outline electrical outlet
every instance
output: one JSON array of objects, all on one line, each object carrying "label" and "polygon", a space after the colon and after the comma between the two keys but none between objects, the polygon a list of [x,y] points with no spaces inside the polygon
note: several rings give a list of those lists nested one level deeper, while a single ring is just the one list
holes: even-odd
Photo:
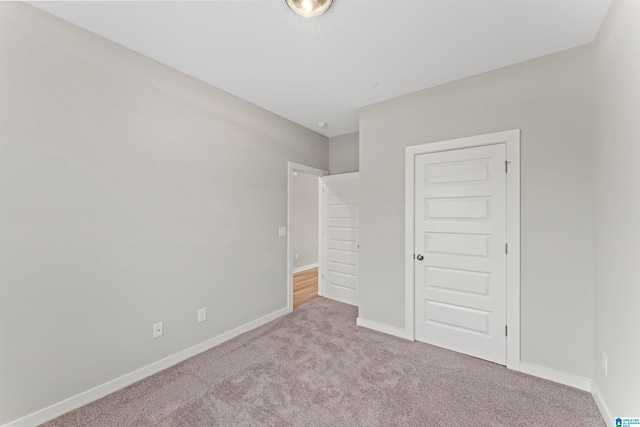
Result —
[{"label": "electrical outlet", "polygon": [[163,335],[163,322],[159,322],[154,324],[153,325],[153,338],[155,338],[159,337]]},{"label": "electrical outlet", "polygon": [[207,310],[205,306],[204,308],[202,308],[198,309],[197,314],[197,321],[198,323],[206,321],[207,317]]},{"label": "electrical outlet", "polygon": [[603,351],[602,356],[602,369],[606,377],[608,374],[608,358],[607,356]]},{"label": "electrical outlet", "polygon": [[297,253],[296,252],[294,257],[296,261],[297,260],[299,259],[299,254]]},{"label": "electrical outlet", "polygon": [[285,237],[287,234],[287,230],[286,226],[282,226],[280,227],[279,228],[279,237]]}]

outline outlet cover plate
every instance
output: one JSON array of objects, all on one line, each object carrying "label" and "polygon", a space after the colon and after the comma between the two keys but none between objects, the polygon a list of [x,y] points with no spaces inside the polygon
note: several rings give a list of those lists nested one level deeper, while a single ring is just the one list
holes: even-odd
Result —
[{"label": "outlet cover plate", "polygon": [[204,308],[202,308],[198,309],[197,314],[197,321],[198,323],[206,321],[207,317],[207,310],[205,306]]},{"label": "outlet cover plate", "polygon": [[163,322],[158,322],[153,325],[153,338],[155,338],[159,337],[163,335]]}]

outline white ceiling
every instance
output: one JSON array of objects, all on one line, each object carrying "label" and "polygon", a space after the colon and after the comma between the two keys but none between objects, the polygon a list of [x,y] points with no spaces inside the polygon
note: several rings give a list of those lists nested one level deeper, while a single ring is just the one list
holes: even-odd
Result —
[{"label": "white ceiling", "polygon": [[[329,137],[358,131],[358,108],[377,102],[569,48],[593,41],[612,0],[336,0],[327,13],[317,18],[305,19],[291,12],[284,0],[218,0],[190,2],[29,2],[41,9],[255,104]],[[319,122],[328,123],[326,130],[317,128]]]}]

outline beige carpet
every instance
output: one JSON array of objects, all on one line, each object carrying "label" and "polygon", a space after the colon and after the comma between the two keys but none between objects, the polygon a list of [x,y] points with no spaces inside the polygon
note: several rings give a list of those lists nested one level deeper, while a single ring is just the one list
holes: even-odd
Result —
[{"label": "beige carpet", "polygon": [[508,370],[501,366],[424,344],[406,341],[355,326],[356,308],[319,297],[284,317],[46,424],[50,426],[431,426],[565,426],[602,427],[604,423],[589,393]]}]

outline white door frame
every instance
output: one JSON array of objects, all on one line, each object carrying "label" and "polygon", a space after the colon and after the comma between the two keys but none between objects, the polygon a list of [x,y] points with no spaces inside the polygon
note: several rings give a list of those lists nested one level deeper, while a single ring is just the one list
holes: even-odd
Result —
[{"label": "white door frame", "polygon": [[506,317],[508,329],[506,362],[509,369],[520,370],[520,129],[425,144],[406,147],[405,152],[405,327],[407,338],[415,341],[414,248],[415,222],[414,198],[415,192],[414,174],[415,156],[423,154],[505,143],[508,172],[506,178],[507,216],[506,214],[508,251],[507,262],[507,306]]},{"label": "white door frame", "polygon": [[[287,305],[286,309],[290,312],[293,311],[293,260],[292,237],[292,213],[293,191],[293,177],[294,172],[298,172],[320,177],[329,175],[328,171],[293,162],[289,161],[287,167]],[[322,222],[323,215],[322,208],[322,192],[318,191],[319,210],[318,215],[318,264],[321,269],[323,259]],[[319,283],[321,275],[319,270],[319,279]],[[319,182],[319,191],[321,184]],[[320,290],[320,282],[319,284],[319,292]]]}]

